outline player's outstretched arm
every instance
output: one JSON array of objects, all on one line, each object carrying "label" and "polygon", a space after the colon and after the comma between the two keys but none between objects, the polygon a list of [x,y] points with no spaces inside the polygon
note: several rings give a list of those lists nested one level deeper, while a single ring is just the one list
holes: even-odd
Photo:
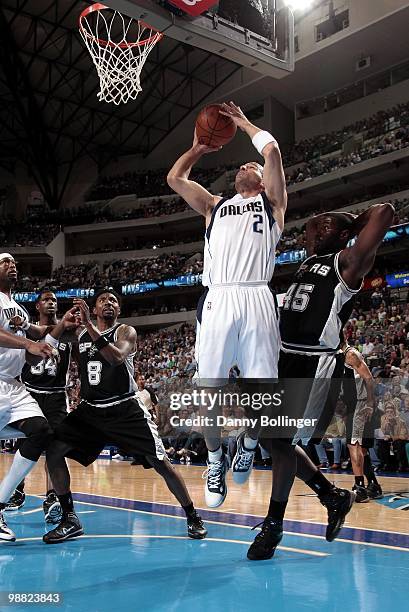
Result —
[{"label": "player's outstretched arm", "polygon": [[353,245],[341,251],[339,259],[340,272],[347,285],[352,288],[358,288],[362,279],[371,269],[374,263],[376,253],[387,231],[393,223],[395,211],[393,206],[389,203],[380,203],[372,206],[355,218],[352,231],[352,235],[357,235],[357,239]]},{"label": "player's outstretched arm", "polygon": [[251,138],[253,144],[259,153],[264,159],[263,181],[264,189],[266,195],[273,208],[273,215],[282,232],[284,225],[284,218],[287,206],[287,196],[285,176],[280,150],[277,142],[272,135],[251,123],[247,118],[239,106],[231,102],[222,104],[221,114],[228,116],[235,122],[235,124]]},{"label": "player's outstretched arm", "polygon": [[10,327],[16,331],[20,329],[26,332],[26,334],[30,339],[34,340],[38,340],[42,338],[53,329],[54,325],[38,325],[30,323],[22,317],[17,315],[10,319]]},{"label": "player's outstretched arm", "polygon": [[40,358],[40,361],[45,358],[53,356],[53,348],[49,345],[45,343],[37,343],[23,336],[14,334],[0,328],[0,346],[4,348],[27,350],[27,352]]},{"label": "player's outstretched arm", "polygon": [[185,200],[190,207],[209,220],[213,209],[215,205],[221,198],[213,195],[206,189],[196,182],[189,179],[190,172],[194,164],[205,154],[217,151],[219,147],[215,148],[200,144],[195,132],[193,146],[177,160],[167,175],[167,182],[170,187]]}]

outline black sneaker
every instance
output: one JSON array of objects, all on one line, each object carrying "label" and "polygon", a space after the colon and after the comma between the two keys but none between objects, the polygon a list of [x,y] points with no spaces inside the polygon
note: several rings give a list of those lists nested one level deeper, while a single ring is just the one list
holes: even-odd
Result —
[{"label": "black sneaker", "polygon": [[14,511],[18,510],[24,505],[25,501],[25,493],[17,490],[15,490],[8,502],[4,510],[8,512],[9,511]]},{"label": "black sneaker", "polygon": [[326,541],[331,542],[336,538],[344,523],[345,517],[350,510],[355,500],[355,492],[334,487],[334,489],[329,493],[320,497],[320,503],[327,508],[328,514],[328,523],[326,531]]},{"label": "black sneaker", "polygon": [[267,517],[263,522],[252,528],[254,529],[262,524],[261,532],[256,537],[254,541],[249,548],[247,554],[247,558],[251,560],[264,560],[272,558],[278,545],[283,537],[283,525],[282,521],[277,521]]},{"label": "black sneaker", "polygon": [[234,482],[238,484],[244,484],[248,479],[252,471],[256,448],[252,449],[246,449],[244,445],[245,432],[242,432],[237,439],[237,449],[232,464],[232,473]]},{"label": "black sneaker", "polygon": [[355,502],[358,503],[366,503],[370,501],[370,498],[366,488],[362,486],[356,485],[354,485],[352,489],[355,493],[356,497],[355,498]]},{"label": "black sneaker", "polygon": [[82,526],[77,516],[74,512],[70,512],[64,518],[64,515],[59,525],[54,529],[50,531],[43,536],[43,541],[48,544],[51,544],[63,542],[69,539],[83,535],[83,531]]},{"label": "black sneaker", "polygon": [[204,539],[208,533],[205,527],[202,519],[195,509],[194,512],[187,517],[188,535],[190,538],[197,539]]},{"label": "black sneaker", "polygon": [[3,511],[0,511],[0,541],[9,541],[13,542],[17,539],[13,531],[8,527],[3,515]]},{"label": "black sneaker", "polygon": [[371,482],[366,488],[368,495],[370,499],[382,499],[383,497],[383,492],[381,487],[379,483]]},{"label": "black sneaker", "polygon": [[62,509],[59,501],[57,496],[55,492],[51,492],[46,498],[43,503],[44,519],[46,523],[58,525],[62,519]]}]

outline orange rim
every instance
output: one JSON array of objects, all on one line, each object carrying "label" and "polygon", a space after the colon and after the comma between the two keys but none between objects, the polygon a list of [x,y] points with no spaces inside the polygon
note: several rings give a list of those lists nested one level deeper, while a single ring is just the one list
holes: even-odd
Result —
[{"label": "orange rim", "polygon": [[110,46],[124,49],[128,48],[144,46],[148,44],[157,42],[163,38],[163,33],[152,26],[141,20],[137,20],[139,25],[150,29],[153,33],[148,38],[134,42],[128,42],[116,43],[102,39],[100,39],[94,35],[90,34],[83,25],[83,19],[89,15],[90,13],[97,12],[108,9],[109,10],[114,10],[101,3],[96,3],[88,7],[81,12],[79,19],[79,27],[84,36],[96,42],[102,46]]}]

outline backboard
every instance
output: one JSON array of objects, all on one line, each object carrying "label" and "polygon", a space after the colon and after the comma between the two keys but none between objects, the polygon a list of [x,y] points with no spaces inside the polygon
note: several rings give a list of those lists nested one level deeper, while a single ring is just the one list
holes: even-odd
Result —
[{"label": "backboard", "polygon": [[[271,19],[268,38],[260,34],[221,16],[216,8],[197,17],[182,15],[180,11],[172,11],[165,1],[157,0],[105,0],[104,4],[122,13],[144,21],[155,27],[169,37],[215,54],[267,76],[282,78],[294,70],[294,24],[292,12],[286,7],[277,8],[276,0],[259,0],[264,4],[269,4]],[[253,0],[241,0],[250,4]]]}]

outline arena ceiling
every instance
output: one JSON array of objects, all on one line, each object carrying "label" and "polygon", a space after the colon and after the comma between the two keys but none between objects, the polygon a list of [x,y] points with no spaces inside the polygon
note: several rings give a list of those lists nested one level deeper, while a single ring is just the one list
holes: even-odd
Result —
[{"label": "arena ceiling", "polygon": [[89,54],[78,33],[78,18],[82,10],[92,2],[73,0],[2,0],[0,10],[0,134],[1,143],[0,165],[12,172],[18,159],[27,164],[50,205],[57,208],[76,161],[83,156],[90,156],[100,167],[120,155],[138,154],[146,156],[192,111],[240,68],[237,64],[186,44],[165,37],[152,51],[145,65],[142,82],[143,91],[134,102],[118,106],[97,101],[99,82]]}]

